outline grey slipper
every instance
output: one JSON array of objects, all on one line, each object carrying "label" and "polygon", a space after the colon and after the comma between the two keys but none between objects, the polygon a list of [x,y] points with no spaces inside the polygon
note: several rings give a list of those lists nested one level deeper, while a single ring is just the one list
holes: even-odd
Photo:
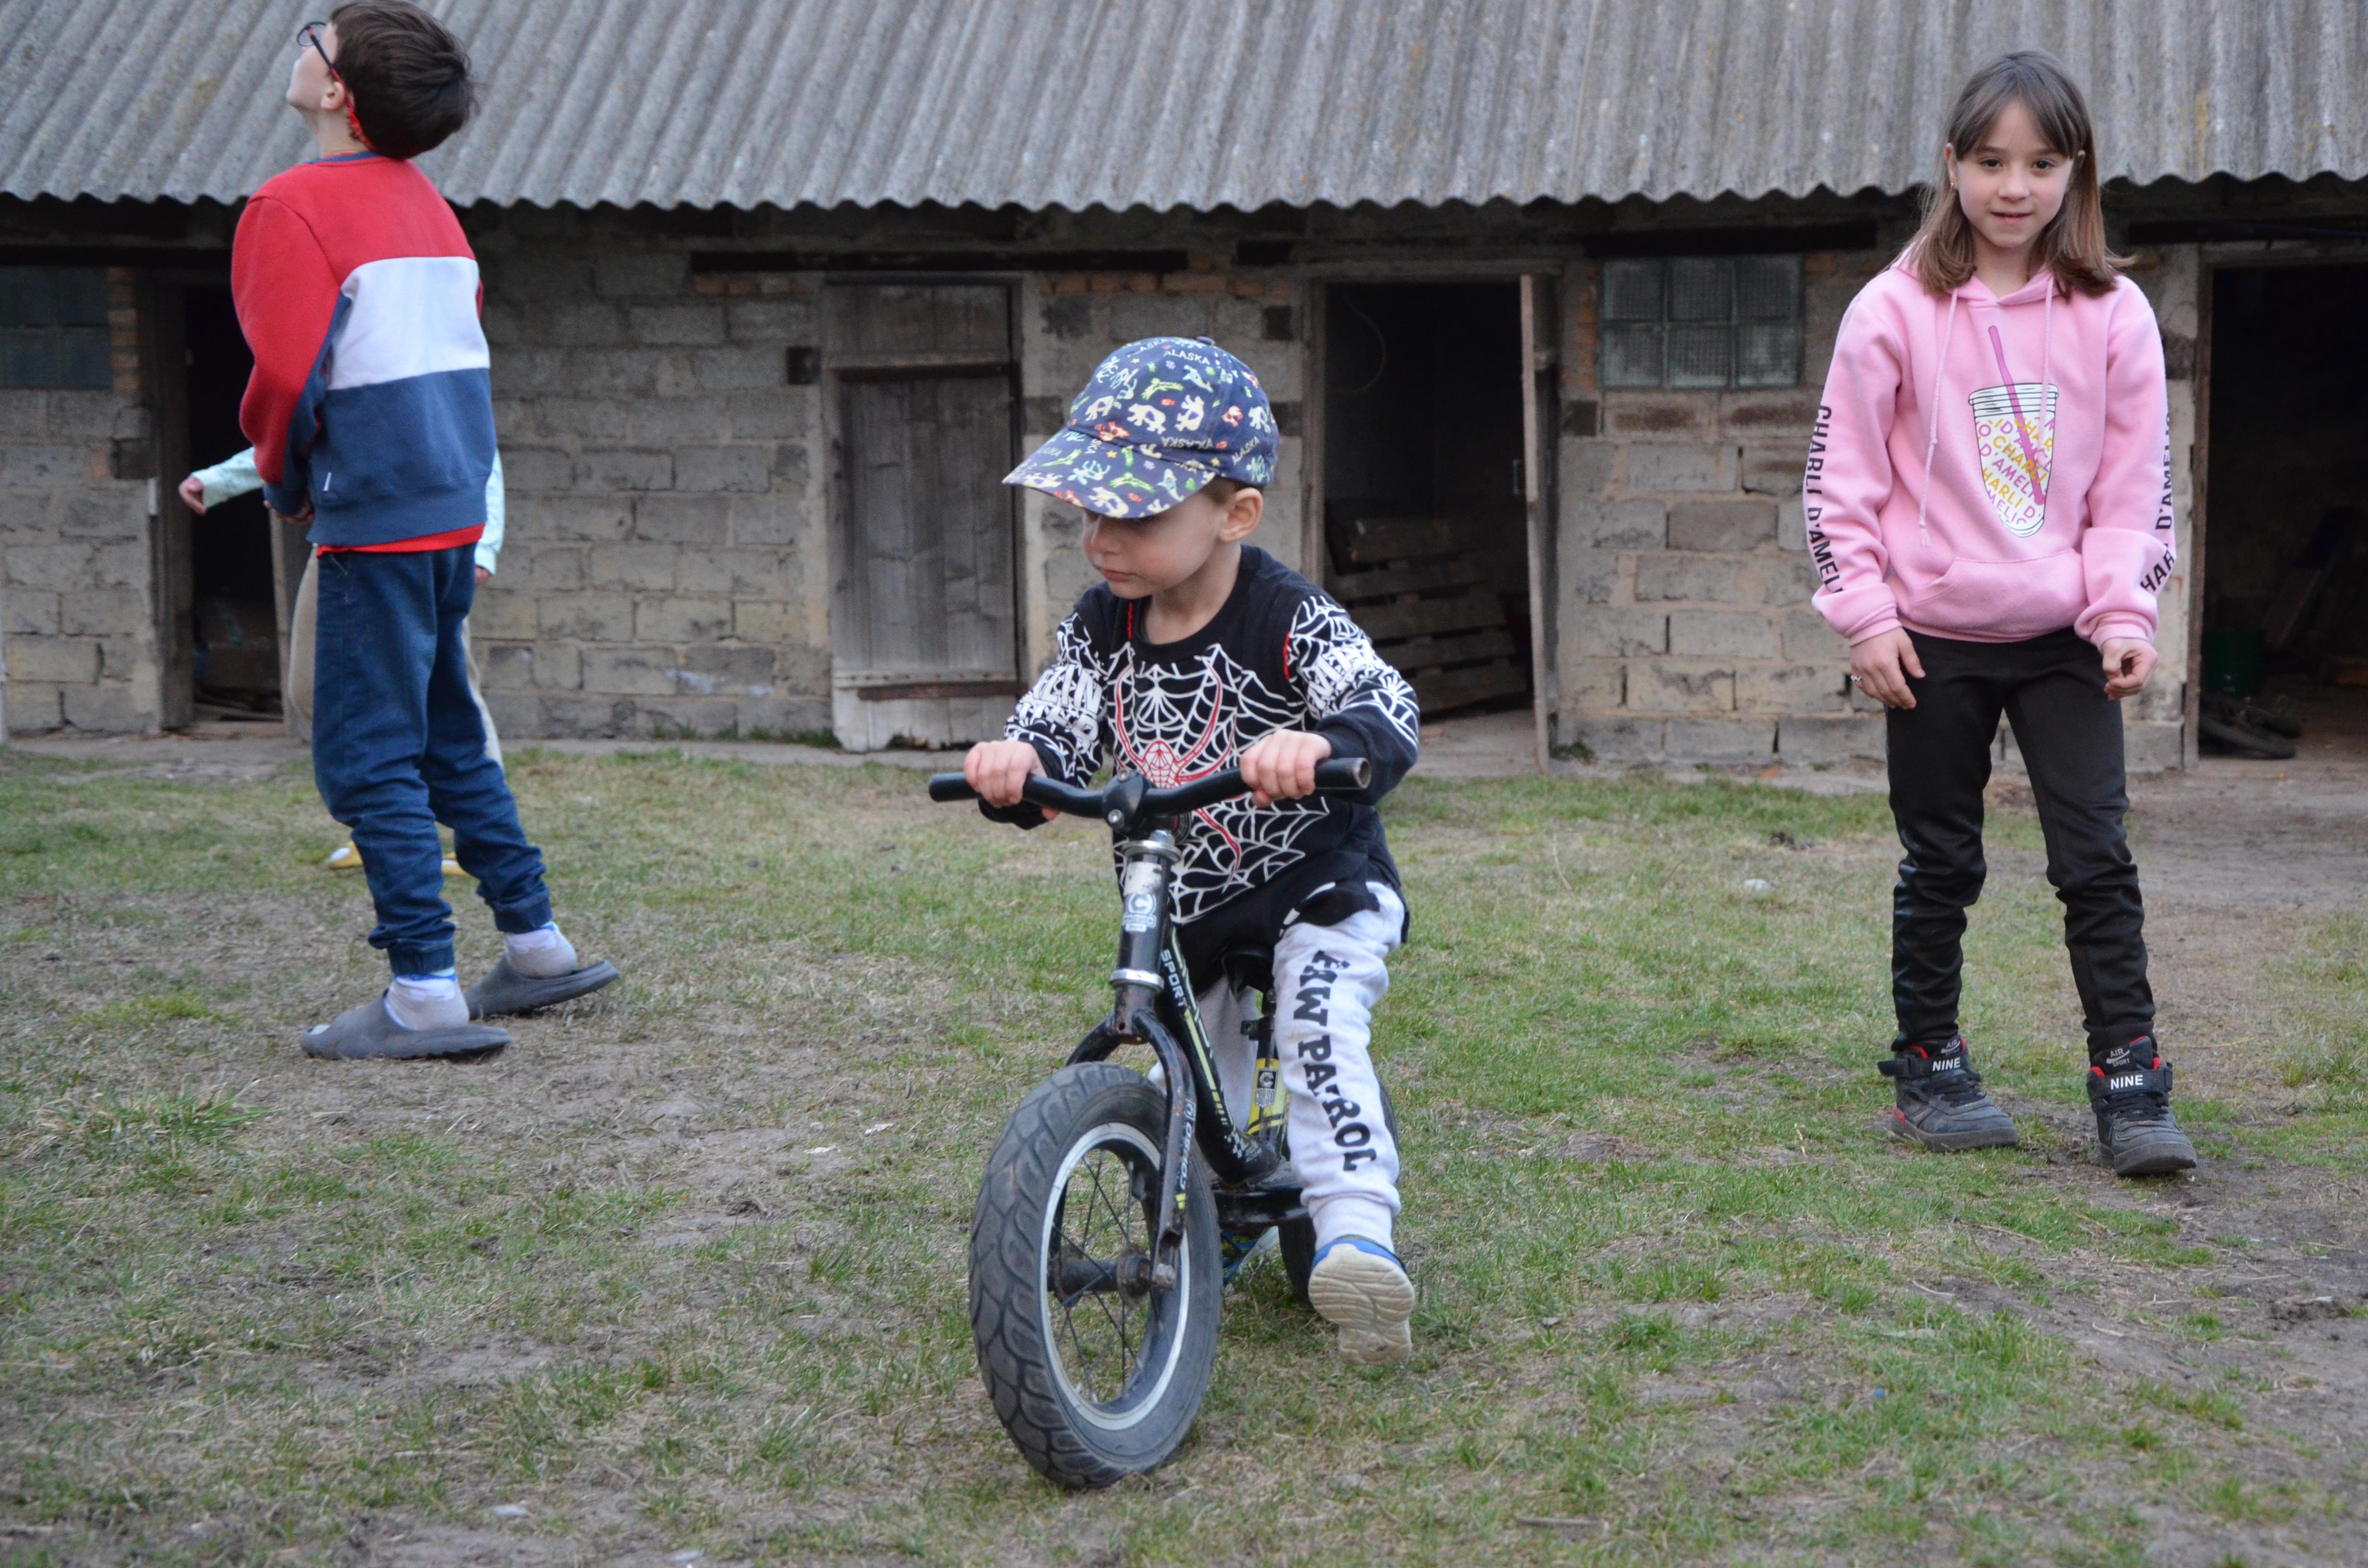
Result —
[{"label": "grey slipper", "polygon": [[299,1039],[307,1055],[321,1059],[418,1059],[482,1054],[506,1047],[511,1041],[508,1033],[501,1028],[476,1025],[417,1031],[398,1024],[385,1007],[383,994],[339,1016],[333,1023],[304,1029]]},{"label": "grey slipper", "polygon": [[523,1014],[545,1008],[598,991],[620,977],[614,964],[604,960],[548,979],[521,975],[508,964],[506,954],[484,980],[467,993],[471,1017]]}]

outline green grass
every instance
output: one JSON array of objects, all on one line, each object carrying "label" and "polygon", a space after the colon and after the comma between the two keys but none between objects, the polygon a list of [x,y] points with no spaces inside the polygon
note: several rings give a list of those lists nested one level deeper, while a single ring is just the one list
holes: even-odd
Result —
[{"label": "green grass", "polygon": [[[361,886],[316,869],[332,834],[301,774],[235,787],[113,779],[58,762],[0,761],[0,1531],[9,1562],[343,1562],[366,1545],[453,1561],[532,1536],[557,1557],[946,1562],[2142,1562],[2163,1528],[2300,1530],[2340,1512],[2356,1483],[2312,1484],[2249,1385],[2109,1374],[2044,1325],[2105,1273],[2183,1300],[2241,1245],[2066,1170],[2082,1107],[2077,1024],[2051,895],[2036,880],[1996,879],[1970,938],[1968,1001],[1992,1085],[2049,1113],[2018,1149],[1935,1161],[1885,1144],[1871,1055],[1887,1037],[1886,891],[1896,849],[1882,803],[1710,782],[1409,784],[1387,809],[1415,918],[1377,1032],[1405,1133],[1405,1249],[1424,1285],[1410,1366],[1346,1369],[1270,1269],[1229,1298],[1218,1372],[1192,1440],[1167,1470],[1093,1497],[1055,1494],[1017,1461],[974,1376],[962,1264],[976,1176],[1006,1112],[1098,1015],[1112,937],[1106,852],[1076,824],[1020,836],[921,801],[916,774],[523,753],[510,766],[572,935],[629,974],[597,1004],[518,1026],[511,1051],[477,1066],[306,1063],[292,1036],[382,982]],[[2199,1096],[2181,1109],[2257,1162],[2360,1168],[2361,929],[2331,922],[2279,972],[2295,1044],[2275,1069],[2303,1109],[2266,1119]],[[2187,1300],[2149,1331],[2200,1357],[2238,1343],[2225,1302]],[[483,911],[454,884],[467,970],[495,952]],[[2035,826],[2005,814],[1993,849],[2035,849]]]}]

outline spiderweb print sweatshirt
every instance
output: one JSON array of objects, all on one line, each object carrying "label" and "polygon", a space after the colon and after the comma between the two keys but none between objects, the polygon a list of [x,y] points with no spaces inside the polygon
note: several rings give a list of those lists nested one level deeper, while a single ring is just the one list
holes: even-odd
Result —
[{"label": "spiderweb print sweatshirt", "polygon": [[[1217,615],[1192,637],[1164,644],[1144,638],[1145,601],[1121,599],[1103,585],[1087,591],[1058,631],[1056,655],[1017,706],[1005,734],[1032,744],[1053,778],[1082,785],[1107,766],[1117,775],[1139,774],[1156,788],[1182,784],[1235,765],[1247,746],[1275,730],[1304,730],[1330,740],[1334,758],[1368,758],[1373,777],[1358,796],[1318,796],[1257,808],[1247,795],[1201,811],[1188,825],[1175,888],[1175,918],[1196,985],[1205,985],[1226,948],[1270,943],[1292,915],[1336,888],[1342,909],[1371,905],[1366,881],[1399,882],[1374,805],[1416,762],[1420,720],[1415,693],[1336,601],[1260,550],[1244,548],[1235,585]],[[992,816],[1026,827],[1042,824],[1040,809],[1027,804]]]}]

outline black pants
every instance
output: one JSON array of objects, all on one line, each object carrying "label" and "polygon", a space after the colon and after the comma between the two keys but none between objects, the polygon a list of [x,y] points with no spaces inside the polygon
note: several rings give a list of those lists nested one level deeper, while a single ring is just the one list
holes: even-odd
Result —
[{"label": "black pants", "polygon": [[1965,912],[1978,898],[1987,873],[1981,837],[1992,745],[2001,711],[2009,720],[2026,766],[2046,845],[2046,873],[2065,908],[2065,937],[2093,1060],[2153,1031],[2154,1006],[2147,976],[2139,881],[2122,826],[2127,802],[2121,709],[2105,695],[2100,652],[2068,629],[2013,644],[1976,643],[1909,633],[1926,674],[1910,683],[1918,706],[1887,711],[1890,799],[1904,850],[1895,898],[1893,987],[1901,1044],[1944,1040],[1957,1032]]}]

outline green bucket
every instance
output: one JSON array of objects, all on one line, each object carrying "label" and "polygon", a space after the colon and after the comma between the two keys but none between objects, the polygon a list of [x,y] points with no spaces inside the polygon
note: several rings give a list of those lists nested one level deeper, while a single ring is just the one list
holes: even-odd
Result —
[{"label": "green bucket", "polygon": [[2250,696],[2260,689],[2263,678],[2265,656],[2265,634],[2259,629],[2207,631],[2202,637],[2203,682],[2206,689],[2240,697]]}]

